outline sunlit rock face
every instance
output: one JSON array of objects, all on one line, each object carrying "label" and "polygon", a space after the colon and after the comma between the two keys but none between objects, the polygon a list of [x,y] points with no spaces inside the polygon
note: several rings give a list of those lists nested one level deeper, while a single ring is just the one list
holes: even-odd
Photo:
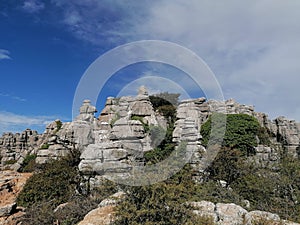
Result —
[{"label": "sunlit rock face", "polygon": [[[79,168],[88,180],[93,180],[97,183],[96,177],[115,172],[122,175],[127,176],[134,166],[144,165],[144,153],[151,150],[155,147],[151,138],[151,128],[156,127],[166,130],[168,125],[166,119],[153,108],[147,89],[143,85],[137,92],[137,96],[123,96],[119,98],[108,97],[104,108],[100,113],[98,118],[94,117],[97,110],[89,100],[84,100],[79,110],[79,115],[71,122],[63,123],[57,120],[49,124],[43,134],[39,134],[35,131],[28,129],[21,133],[14,134],[6,132],[0,139],[1,167],[16,170],[20,168],[25,157],[30,154],[37,154],[36,163],[44,163],[51,159],[57,159],[66,155],[75,150],[79,150],[81,154],[81,161]],[[279,117],[271,121],[266,114],[255,112],[254,107],[237,103],[233,98],[226,101],[207,100],[201,96],[201,98],[182,100],[176,108],[176,119],[173,132],[173,141],[177,146],[182,142],[186,142],[186,150],[191,156],[189,162],[195,170],[195,178],[199,180],[203,169],[203,155],[208,152],[201,144],[201,138],[200,131],[202,126],[213,112],[229,114],[247,114],[256,117],[260,124],[267,129],[271,139],[272,147],[259,145],[255,148],[256,154],[248,158],[263,168],[275,168],[280,159],[282,153],[295,157],[299,156],[300,124],[284,117]]]}]

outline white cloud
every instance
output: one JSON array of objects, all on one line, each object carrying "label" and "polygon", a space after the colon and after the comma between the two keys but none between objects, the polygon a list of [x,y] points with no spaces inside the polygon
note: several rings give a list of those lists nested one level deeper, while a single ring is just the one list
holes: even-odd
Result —
[{"label": "white cloud", "polygon": [[51,116],[28,116],[16,114],[9,112],[4,111],[0,111],[0,135],[4,132],[20,132],[28,128],[37,129],[40,133],[44,130],[46,125],[58,118]]},{"label": "white cloud", "polygon": [[7,59],[11,59],[10,55],[9,57],[10,53],[9,51],[4,49],[0,49],[0,60]]},{"label": "white cloud", "polygon": [[42,2],[38,0],[25,0],[22,7],[23,10],[29,13],[36,13],[44,9],[45,8],[45,4]]},{"label": "white cloud", "polygon": [[10,99],[14,100],[18,100],[17,101],[23,102],[27,101],[27,99],[17,96],[5,93],[5,94],[0,92],[0,97],[12,98]]},{"label": "white cloud", "polygon": [[182,0],[142,1],[111,1],[105,0],[101,1],[91,0],[86,1],[72,0],[51,0],[58,6],[65,9],[64,22],[77,37],[97,45],[110,45],[143,39],[155,39],[172,41],[187,47],[195,52],[206,61],[216,75],[227,98],[234,98],[245,104],[254,104],[259,111],[268,112],[272,117],[282,115],[300,120],[300,102],[298,85],[300,80],[300,70],[299,66],[300,52],[299,42],[300,38],[300,1],[296,0],[283,1],[277,0],[234,0],[222,1],[192,0],[186,1]]},{"label": "white cloud", "polygon": [[299,43],[300,35],[300,13],[300,1],[273,1],[269,0],[257,1],[241,1],[233,0],[224,2],[216,1],[203,1],[195,0],[187,1],[175,0],[173,1],[163,1],[155,4],[150,9],[150,15],[141,25],[136,24],[134,34],[142,37],[169,40],[179,43],[192,49],[208,63],[220,82],[226,98],[234,98],[243,103],[256,105],[257,110],[267,112],[272,117],[283,115],[300,120],[300,99],[299,95],[300,67],[299,61],[300,57],[300,47]]}]

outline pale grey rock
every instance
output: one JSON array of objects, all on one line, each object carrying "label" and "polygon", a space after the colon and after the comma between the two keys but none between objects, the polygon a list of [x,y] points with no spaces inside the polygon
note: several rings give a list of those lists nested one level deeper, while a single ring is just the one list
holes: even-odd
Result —
[{"label": "pale grey rock", "polygon": [[222,225],[239,225],[243,224],[243,217],[249,212],[243,208],[242,207],[232,203],[229,204],[219,203],[217,204],[216,205],[216,213],[219,220],[217,224]]},{"label": "pale grey rock", "polygon": [[146,87],[144,86],[140,86],[138,92],[138,96],[148,96],[148,91]]},{"label": "pale grey rock", "polygon": [[6,217],[12,214],[16,209],[17,205],[16,203],[11,203],[13,204],[10,204],[3,206],[0,207],[0,217]]},{"label": "pale grey rock", "polygon": [[123,200],[126,195],[124,192],[120,191],[121,192],[118,192],[110,196],[99,203],[98,207],[113,206],[115,206]]},{"label": "pale grey rock", "polygon": [[143,125],[140,121],[136,120],[129,120],[125,118],[120,118],[122,119],[117,120],[113,127],[112,131],[112,135],[114,135],[118,140],[127,139],[140,139],[144,137],[144,133],[145,133],[143,126]]},{"label": "pale grey rock", "polygon": [[245,219],[246,225],[252,225],[255,221],[264,220],[268,221],[269,222],[276,222],[280,221],[280,217],[276,214],[268,213],[270,212],[260,211],[251,211],[245,215]]},{"label": "pale grey rock", "polygon": [[218,220],[217,213],[216,215],[215,209],[216,207],[214,203],[207,201],[201,201],[199,202],[188,202],[187,204],[191,209],[192,207],[192,211],[195,215],[203,217],[208,217],[213,219],[213,220],[215,224]]},{"label": "pale grey rock", "polygon": [[94,114],[97,112],[96,107],[91,105],[91,101],[89,100],[84,100],[82,106],[81,105],[79,112],[80,110],[80,115],[75,119],[78,120],[92,122],[94,119]]},{"label": "pale grey rock", "polygon": [[[0,164],[0,168],[4,168],[8,169],[9,168],[13,170],[17,170],[20,168],[23,158],[28,154],[33,154],[38,147],[42,140],[42,136],[40,135],[35,131],[28,129],[27,129],[21,133],[15,133],[17,134],[9,133],[4,133],[2,137],[0,137],[0,160],[1,158]],[[12,164],[11,163],[11,162],[16,162]],[[9,164],[6,163],[9,162]]]}]

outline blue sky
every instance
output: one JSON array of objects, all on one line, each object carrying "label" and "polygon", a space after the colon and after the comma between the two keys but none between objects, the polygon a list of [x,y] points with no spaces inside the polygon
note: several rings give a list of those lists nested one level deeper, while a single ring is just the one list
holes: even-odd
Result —
[{"label": "blue sky", "polygon": [[[222,89],[225,99],[234,98],[242,103],[254,105],[257,111],[267,112],[273,118],[282,115],[300,121],[300,99],[299,95],[300,73],[300,1],[296,0],[281,1],[277,0],[230,0],[226,1],[184,0],[123,1],[99,0],[0,0],[0,133],[7,131],[20,131],[28,127],[42,132],[46,124],[57,118],[67,121],[72,120],[72,107],[74,94],[81,77],[94,60],[114,47],[134,41],[151,39],[169,41],[179,44],[190,49],[199,55],[208,65],[214,73]],[[170,79],[182,85],[192,98],[204,95],[185,73],[173,67],[157,63],[137,63],[121,70],[111,78],[102,90],[96,106],[100,111],[106,96],[131,93],[138,85],[151,83],[150,92],[172,90],[172,86],[165,80]],[[158,76],[165,78],[155,83],[148,81],[149,76]]]}]

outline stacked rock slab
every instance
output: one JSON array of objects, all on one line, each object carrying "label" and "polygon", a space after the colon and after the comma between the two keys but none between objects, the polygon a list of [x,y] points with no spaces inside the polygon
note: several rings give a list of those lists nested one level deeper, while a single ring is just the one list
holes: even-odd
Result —
[{"label": "stacked rock slab", "polygon": [[[145,87],[141,87],[135,97],[128,96],[117,98],[109,97],[98,119],[93,116],[97,109],[86,99],[80,109],[80,114],[74,121],[63,124],[58,120],[48,125],[43,135],[28,129],[21,133],[14,134],[6,132],[0,139],[1,166],[18,169],[25,156],[29,154],[38,154],[37,162],[42,163],[52,158],[57,158],[65,155],[72,150],[78,149],[82,152],[80,170],[87,174],[92,174],[94,170],[101,174],[107,171],[129,171],[133,165],[139,165],[143,163],[143,153],[152,149],[151,140],[148,129],[154,126],[166,128],[167,123],[164,117],[155,112],[149,99],[148,93]],[[267,129],[271,137],[272,147],[259,145],[256,149],[256,154],[253,159],[260,167],[275,167],[282,154],[290,155],[294,157],[299,157],[300,125],[294,121],[280,116],[274,120],[269,120],[267,114],[254,112],[254,107],[240,104],[231,99],[226,101],[207,100],[204,98],[182,100],[177,109],[177,118],[173,135],[173,141],[178,144],[183,141],[187,143],[187,151],[195,153],[191,160],[191,164],[200,171],[201,158],[206,150],[201,145],[200,128],[213,112],[219,112],[229,114],[247,114],[256,117],[261,125]]]},{"label": "stacked rock slab", "polygon": [[[299,155],[300,125],[293,120],[289,120],[283,117],[279,117],[272,121],[268,119],[267,115],[263,113],[254,112],[254,107],[240,104],[231,99],[225,101],[207,100],[204,98],[199,98],[197,99],[193,99],[183,100],[179,105],[177,109],[177,119],[175,123],[175,128],[173,134],[173,141],[177,143],[185,139],[186,133],[192,134],[193,132],[200,133],[201,125],[206,121],[213,112],[217,112],[227,114],[245,114],[253,116],[257,119],[261,126],[265,127],[271,137],[272,147],[260,145],[256,148],[256,154],[251,158],[258,166],[262,167],[275,168],[279,160],[282,153],[291,155],[293,157],[298,157]],[[199,137],[189,143],[193,143],[193,148],[194,154],[191,160],[191,164],[195,169],[196,177],[201,176],[202,169],[201,160],[203,154],[206,150],[200,144],[201,137]]]},{"label": "stacked rock slab", "polygon": [[16,170],[20,168],[20,163],[21,165],[23,161],[25,156],[34,152],[38,147],[42,140],[41,136],[35,131],[28,129],[27,129],[21,133],[15,133],[17,134],[9,133],[4,133],[2,137],[0,137],[0,167],[3,168],[8,169],[12,169]]},{"label": "stacked rock slab", "polygon": [[60,157],[66,156],[71,151],[77,150],[82,151],[88,145],[94,142],[94,132],[98,127],[98,122],[94,116],[95,112],[97,112],[96,107],[92,106],[90,100],[84,100],[82,105],[80,108],[80,114],[76,117],[74,121],[65,123],[63,124],[59,121],[55,121],[47,126],[46,130],[43,135],[45,140],[38,151],[36,161],[38,163],[44,163],[51,159],[56,159]]},{"label": "stacked rock slab", "polygon": [[[136,97],[126,96],[128,97],[115,98],[109,97],[106,102],[106,106],[101,113],[99,119],[99,129],[94,132],[96,135],[95,142],[87,146],[81,155],[81,161],[79,165],[79,169],[89,181],[92,186],[97,184],[103,175],[112,174],[121,177],[129,176],[134,166],[139,166],[144,164],[143,160],[143,156],[145,152],[153,149],[149,135],[148,128],[156,126],[166,128],[167,124],[165,119],[162,116],[155,112],[149,98],[148,93],[145,87],[141,87]],[[91,176],[96,173],[96,176]]]},{"label": "stacked rock slab", "polygon": [[187,205],[193,210],[193,214],[203,217],[210,218],[214,224],[221,225],[242,225],[265,224],[270,224],[295,225],[299,225],[298,223],[294,223],[289,221],[283,220],[276,214],[271,213],[263,211],[253,211],[249,212],[241,206],[231,203],[219,203],[215,204],[211,202],[207,201],[201,201],[199,202],[188,202]]}]

